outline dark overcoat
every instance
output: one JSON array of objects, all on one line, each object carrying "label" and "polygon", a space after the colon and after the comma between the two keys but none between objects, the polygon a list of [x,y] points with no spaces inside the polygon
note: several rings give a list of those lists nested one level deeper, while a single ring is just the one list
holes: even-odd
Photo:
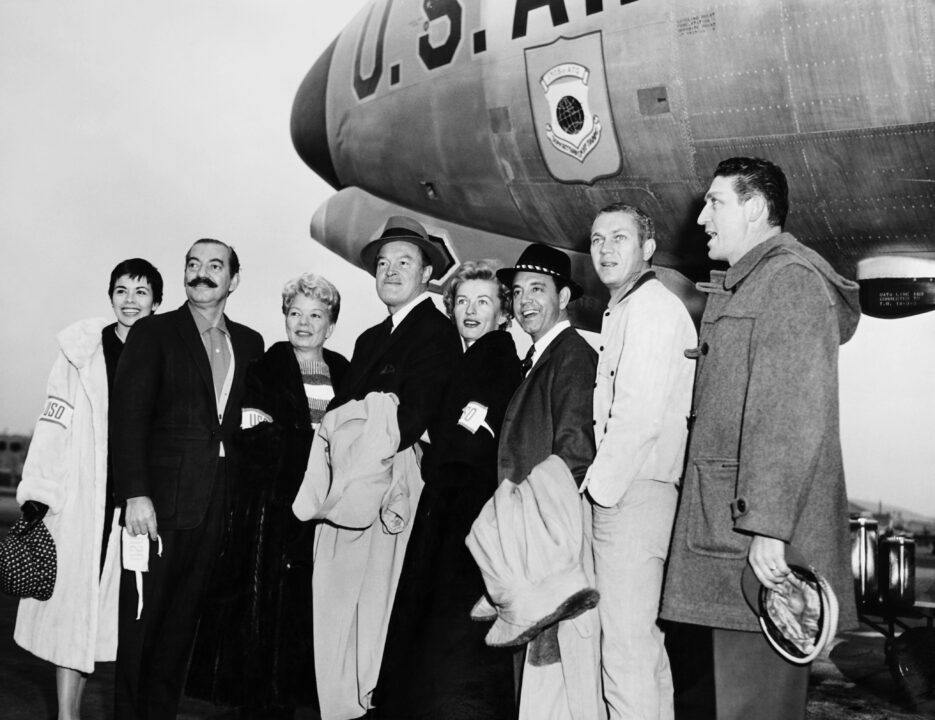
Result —
[{"label": "dark overcoat", "polygon": [[400,433],[400,450],[409,447],[418,440],[427,429],[431,430],[436,419],[442,395],[453,368],[461,355],[462,345],[453,323],[437,309],[431,299],[427,298],[415,306],[387,338],[382,323],[365,330],[357,339],[348,372],[339,393],[329,406],[329,410],[351,400],[361,400],[370,392],[395,393],[399,399],[398,418]]},{"label": "dark overcoat", "polygon": [[[314,669],[311,584],[314,526],[296,519],[290,507],[304,476],[314,433],[301,372],[291,344],[279,341],[248,369],[244,407],[259,409],[271,417],[273,423],[263,423],[237,435],[242,457],[241,483],[234,495],[229,538],[210,589],[207,609],[200,624],[189,670],[187,694],[219,703],[260,708],[317,705]],[[324,348],[323,352],[333,387],[340,387],[349,362],[341,355]]]},{"label": "dark overcoat", "polygon": [[[512,651],[487,647],[483,639],[490,626],[469,620],[470,609],[485,591],[482,575],[464,543],[474,519],[497,488],[497,439],[506,408],[522,376],[514,342],[507,332],[498,330],[486,334],[469,347],[456,366],[441,405],[439,420],[433,440],[437,462],[431,467],[423,466],[424,484],[393,607],[375,700],[377,718],[469,718],[473,720],[509,720],[513,717]],[[473,401],[486,407],[486,425],[472,432],[458,422],[466,406]]]},{"label": "dark overcoat", "polygon": [[664,593],[662,617],[670,620],[736,630],[759,631],[757,620],[742,596],[740,580],[753,534],[775,537],[796,546],[833,587],[840,603],[840,628],[856,624],[846,493],[840,445],[838,395],[838,349],[855,331],[859,317],[857,284],[838,275],[822,258],[784,233],[755,246],[725,273],[712,274],[712,282],[702,287],[710,293],[702,321],[686,472],[676,521]]}]

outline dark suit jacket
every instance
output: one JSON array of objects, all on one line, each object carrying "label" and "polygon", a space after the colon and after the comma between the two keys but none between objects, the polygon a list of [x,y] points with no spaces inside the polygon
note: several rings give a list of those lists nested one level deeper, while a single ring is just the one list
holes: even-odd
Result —
[{"label": "dark suit jacket", "polygon": [[237,460],[233,434],[240,426],[244,380],[248,364],[263,354],[263,339],[258,333],[225,317],[233,349],[234,375],[223,419],[219,421],[209,359],[189,308],[185,305],[174,311],[141,319],[130,332],[118,366],[110,407],[110,444],[113,461],[116,497],[118,504],[131,497],[148,496],[153,500],[159,529],[187,529],[200,525],[211,497],[221,440],[228,458]]},{"label": "dark suit jacket", "polygon": [[498,453],[498,479],[521,483],[535,466],[552,454],[558,455],[565,462],[578,484],[582,482],[595,454],[592,399],[596,370],[596,353],[572,327],[559,334],[548,346],[514,394],[506,413],[501,431]]},{"label": "dark suit jacket", "polygon": [[436,420],[446,384],[455,365],[462,353],[461,341],[452,321],[436,309],[431,299],[427,299],[414,307],[387,339],[380,325],[369,328],[361,334],[356,342],[350,366],[338,394],[329,406],[334,408],[350,400],[361,400],[370,392],[393,392],[399,397],[398,420],[401,434],[400,449],[405,449],[417,441],[427,428],[430,432]]}]

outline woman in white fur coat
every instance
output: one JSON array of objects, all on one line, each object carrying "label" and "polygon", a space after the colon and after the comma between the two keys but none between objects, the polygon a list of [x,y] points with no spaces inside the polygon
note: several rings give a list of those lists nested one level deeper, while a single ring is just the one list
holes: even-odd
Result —
[{"label": "woman in white fur coat", "polygon": [[112,271],[108,291],[117,323],[98,318],[79,321],[57,334],[59,353],[48,380],[46,404],[36,424],[16,498],[26,513],[45,513],[44,521],[56,544],[57,570],[54,592],[49,600],[23,599],[19,605],[14,634],[16,643],[33,654],[56,665],[58,720],[77,720],[87,675],[94,671],[95,662],[115,661],[117,644],[117,614],[120,567],[119,509],[114,506],[107,437],[108,397],[123,343],[135,321],[154,312],[162,298],[163,280],[157,269],[145,260],[134,258],[119,263]]}]

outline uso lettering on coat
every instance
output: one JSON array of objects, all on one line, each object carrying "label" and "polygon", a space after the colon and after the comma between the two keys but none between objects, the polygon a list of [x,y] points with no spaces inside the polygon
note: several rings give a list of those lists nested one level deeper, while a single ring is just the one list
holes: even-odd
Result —
[{"label": "uso lettering on coat", "polygon": [[66,429],[70,427],[74,411],[74,407],[64,399],[53,396],[49,396],[42,412],[38,420],[57,424]]}]

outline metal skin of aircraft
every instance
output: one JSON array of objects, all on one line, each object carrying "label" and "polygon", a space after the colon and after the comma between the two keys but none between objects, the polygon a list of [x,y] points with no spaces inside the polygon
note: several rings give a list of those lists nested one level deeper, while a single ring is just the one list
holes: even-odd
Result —
[{"label": "metal skin of aircraft", "polygon": [[528,241],[543,241],[572,252],[574,271],[587,296],[571,307],[577,325],[596,330],[607,296],[590,265],[588,233],[595,211],[613,201],[629,202],[651,213],[657,224],[656,266],[698,319],[704,303],[692,283],[707,276],[706,236],[695,222],[716,163],[736,155],[765,157],[784,169],[791,189],[787,230],[820,252],[843,274],[860,279],[863,311],[882,317],[903,317],[935,307],[935,0],[733,0],[372,0],[311,67],[294,100],[291,131],[301,159],[339,191],[317,210],[311,222],[312,237],[358,266],[360,248],[380,231],[388,215],[402,213],[418,218],[451,257],[446,276],[463,260],[490,256],[511,264]]}]

